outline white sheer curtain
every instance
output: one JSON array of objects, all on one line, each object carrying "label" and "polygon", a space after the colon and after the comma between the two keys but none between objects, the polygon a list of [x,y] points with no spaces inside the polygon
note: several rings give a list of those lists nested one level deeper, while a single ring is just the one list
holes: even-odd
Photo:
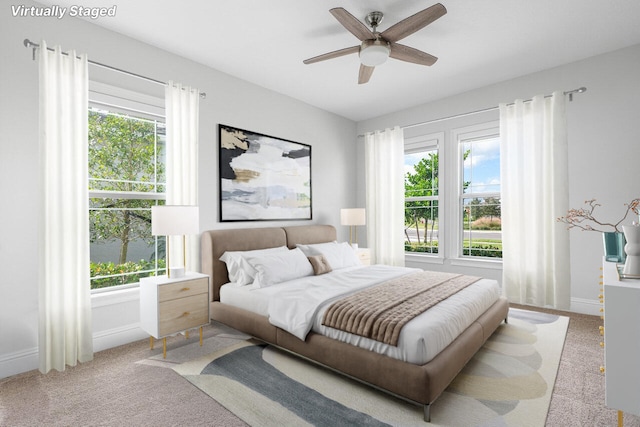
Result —
[{"label": "white sheer curtain", "polygon": [[79,362],[85,362],[93,359],[89,264],[88,155],[87,131],[88,123],[88,71],[86,54],[78,59],[74,50],[63,56],[59,46],[52,52],[48,51],[46,41],[41,42],[39,56],[39,102],[40,108],[39,127],[41,201],[39,227],[40,240],[39,257],[39,368],[43,374],[53,369],[63,371],[66,365],[74,366]]},{"label": "white sheer curtain", "polygon": [[563,93],[555,92],[551,97],[537,96],[530,102],[517,101],[513,104],[500,106],[502,218],[503,248],[503,291],[510,301],[518,303],[568,309],[570,301],[569,236],[567,228],[555,220],[568,210],[568,148],[566,132],[565,101]]},{"label": "white sheer curtain", "polygon": [[397,127],[365,134],[365,152],[367,239],[368,245],[371,251],[372,262],[397,266],[404,266],[404,140],[402,128]]},{"label": "white sheer curtain", "polygon": [[[167,179],[166,200],[166,205],[198,205],[198,145],[199,123],[199,90],[169,81],[165,91],[165,106],[167,139],[166,172]],[[185,271],[199,271],[199,239],[197,235],[192,236],[186,236],[186,260]],[[182,246],[182,237],[173,236],[169,246],[171,248],[170,259],[183,259]]]}]

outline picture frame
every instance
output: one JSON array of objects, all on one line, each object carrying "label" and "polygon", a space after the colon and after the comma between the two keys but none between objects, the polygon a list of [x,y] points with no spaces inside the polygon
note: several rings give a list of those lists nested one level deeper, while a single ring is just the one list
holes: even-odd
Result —
[{"label": "picture frame", "polygon": [[271,136],[226,125],[219,124],[219,214],[221,222],[252,221],[312,220],[311,149],[310,145]]}]

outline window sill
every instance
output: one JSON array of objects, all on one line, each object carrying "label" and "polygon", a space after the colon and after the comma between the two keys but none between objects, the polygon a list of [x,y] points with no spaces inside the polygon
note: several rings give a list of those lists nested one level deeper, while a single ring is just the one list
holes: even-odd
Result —
[{"label": "window sill", "polygon": [[443,265],[448,262],[449,265],[468,267],[483,268],[495,270],[502,270],[502,262],[503,261],[467,258],[458,258],[446,259],[442,257],[424,254],[405,253],[405,261],[409,263]]},{"label": "window sill", "polygon": [[417,263],[436,264],[443,265],[445,260],[441,257],[432,255],[424,254],[409,253],[405,253],[405,260],[408,261]]},{"label": "window sill", "polygon": [[117,290],[99,292],[91,294],[91,302],[92,308],[114,305],[126,302],[139,301],[140,295],[139,287],[138,286]]},{"label": "window sill", "polygon": [[453,258],[450,263],[451,265],[460,266],[482,268],[497,270],[502,270],[502,261],[482,259],[460,258]]}]

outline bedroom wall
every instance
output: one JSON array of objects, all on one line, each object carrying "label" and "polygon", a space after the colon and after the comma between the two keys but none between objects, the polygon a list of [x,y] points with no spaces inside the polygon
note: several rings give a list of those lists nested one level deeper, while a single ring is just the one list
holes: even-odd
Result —
[{"label": "bedroom wall", "polygon": [[[638,178],[638,161],[640,157],[640,138],[636,127],[640,111],[640,44],[627,48],[542,71],[380,117],[358,123],[358,134],[395,125],[403,126],[497,106],[501,102],[511,102],[517,98],[528,99],[537,94],[549,94],[556,90],[565,91],[587,86],[587,92],[575,95],[573,102],[568,103],[567,113],[569,145],[570,207],[583,207],[584,201],[595,198],[602,204],[598,214],[607,222],[616,222],[624,213],[624,204],[640,195],[640,182]],[[603,253],[601,234],[572,230],[570,234],[571,254],[571,278],[572,311],[597,315],[600,307],[597,297],[599,269]],[[447,132],[454,128],[497,119],[499,113],[493,112],[411,129],[408,133],[443,131]],[[501,269],[460,268],[447,262],[442,266],[428,265],[435,268],[501,278]],[[363,164],[359,163],[358,171],[359,194],[363,194],[364,182]],[[362,154],[363,142],[359,137],[357,150]],[[419,262],[409,262],[413,265],[425,265]]]},{"label": "bedroom wall", "polygon": [[[339,209],[354,205],[356,197],[355,170],[352,166],[355,150],[356,123],[156,48],[106,30],[89,22],[67,17],[60,20],[53,18],[12,17],[10,6],[0,9],[0,50],[3,56],[0,71],[0,186],[2,236],[0,242],[0,378],[37,368],[38,293],[37,289],[38,213],[38,66],[22,43],[26,37],[35,42],[45,39],[50,46],[59,44],[66,50],[74,49],[79,53],[87,53],[90,59],[163,81],[171,80],[197,87],[208,95],[200,104],[200,152],[199,181],[200,229],[277,225],[273,221],[245,224],[218,222],[217,161],[217,124],[221,123],[312,145],[313,220],[292,222],[285,224],[328,223],[337,225],[340,240],[348,238],[348,229],[339,226]],[[96,351],[146,337],[139,327],[139,302],[137,289],[93,296],[94,346]],[[162,96],[164,88],[90,66],[90,79]],[[36,3],[20,2],[28,6]]]}]

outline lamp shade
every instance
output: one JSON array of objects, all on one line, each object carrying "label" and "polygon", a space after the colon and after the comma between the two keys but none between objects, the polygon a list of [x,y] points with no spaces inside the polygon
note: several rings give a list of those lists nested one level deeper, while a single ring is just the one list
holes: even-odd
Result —
[{"label": "lamp shade", "polygon": [[166,205],[164,206],[152,206],[151,214],[152,222],[152,235],[168,236],[175,235],[186,235],[199,233],[199,210],[197,206]]},{"label": "lamp shade", "polygon": [[364,208],[350,208],[348,209],[341,209],[341,225],[354,226],[366,225],[365,217],[366,217]]}]

